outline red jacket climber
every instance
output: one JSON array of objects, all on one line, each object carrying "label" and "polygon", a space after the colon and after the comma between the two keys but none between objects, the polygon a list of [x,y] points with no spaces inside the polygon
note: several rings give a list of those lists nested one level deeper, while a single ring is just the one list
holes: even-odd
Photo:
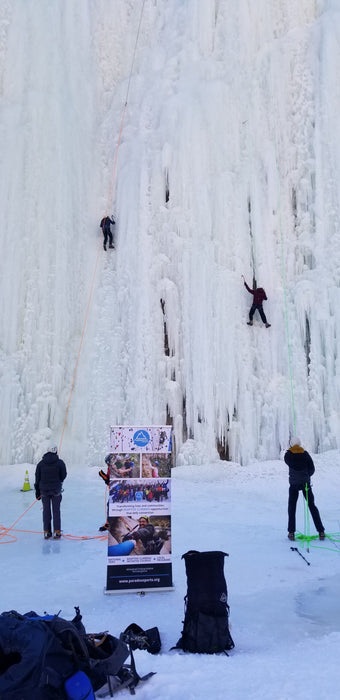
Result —
[{"label": "red jacket climber", "polygon": [[243,280],[246,288],[254,297],[252,305],[249,312],[249,321],[247,324],[253,326],[253,317],[256,309],[258,311],[262,320],[267,329],[271,324],[268,323],[262,306],[263,301],[267,300],[267,297],[265,291],[262,287],[257,288],[256,282],[254,279],[254,289],[251,289],[247,284],[243,275],[242,276]]}]

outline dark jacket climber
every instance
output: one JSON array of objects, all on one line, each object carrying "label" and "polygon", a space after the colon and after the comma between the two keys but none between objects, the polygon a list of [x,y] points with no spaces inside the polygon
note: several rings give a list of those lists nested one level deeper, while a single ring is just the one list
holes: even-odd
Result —
[{"label": "dark jacket climber", "polygon": [[258,311],[262,320],[267,329],[271,324],[268,323],[262,306],[263,301],[267,300],[267,297],[265,291],[262,287],[257,288],[255,281],[253,290],[247,284],[243,275],[242,276],[244,283],[244,285],[248,291],[254,296],[253,303],[250,309],[249,314],[249,320],[248,325],[253,325],[253,317],[256,310]]},{"label": "dark jacket climber", "polygon": [[107,241],[109,238],[109,248],[114,248],[113,241],[113,237],[110,226],[115,224],[113,217],[111,217],[105,216],[101,221],[100,226],[102,229],[104,240],[103,245],[105,251],[106,249]]},{"label": "dark jacket climber", "polygon": [[306,500],[316,528],[319,533],[319,539],[324,540],[325,538],[324,527],[322,523],[318,509],[315,504],[312,490],[310,482],[310,478],[315,471],[313,460],[307,451],[302,448],[300,440],[294,437],[291,441],[291,445],[284,455],[284,460],[289,468],[289,488],[288,511],[288,536],[290,540],[295,540],[296,514],[296,508],[299,492],[301,490]]},{"label": "dark jacket climber", "polygon": [[60,538],[61,534],[60,503],[62,499],[61,492],[63,482],[67,476],[67,472],[65,464],[58,456],[56,446],[52,446],[43,456],[42,460],[38,463],[35,473],[35,488],[36,498],[42,500],[43,510],[43,517],[44,535],[45,539],[51,538],[52,534],[51,522],[53,512],[54,538]]}]

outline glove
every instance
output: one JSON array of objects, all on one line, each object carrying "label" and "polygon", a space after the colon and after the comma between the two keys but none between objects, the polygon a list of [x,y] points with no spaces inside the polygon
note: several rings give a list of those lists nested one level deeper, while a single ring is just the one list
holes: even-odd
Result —
[{"label": "glove", "polygon": [[41,498],[40,491],[37,489],[36,488],[35,493],[36,500],[41,500]]},{"label": "glove", "polygon": [[104,480],[107,485],[109,485],[109,480],[110,482],[109,476],[102,470],[101,470],[98,472],[100,477]]},{"label": "glove", "polygon": [[123,542],[130,540],[131,540],[135,539],[134,534],[132,534],[128,533],[124,535],[122,539]]}]

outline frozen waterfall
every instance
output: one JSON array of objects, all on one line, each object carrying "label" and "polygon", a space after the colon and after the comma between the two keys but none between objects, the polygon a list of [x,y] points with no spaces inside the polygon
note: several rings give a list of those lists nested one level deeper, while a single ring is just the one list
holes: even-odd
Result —
[{"label": "frozen waterfall", "polygon": [[[68,462],[96,464],[107,450],[110,424],[173,424],[178,463],[218,460],[219,455],[240,463],[277,458],[292,432],[297,432],[312,453],[340,446],[340,373],[338,349],[340,334],[340,243],[339,220],[340,162],[339,116],[340,8],[335,0],[255,0],[171,0],[62,1],[42,4],[32,0],[0,1],[0,21],[1,267],[0,364],[1,386],[0,462],[36,461],[51,437],[57,442],[62,432],[85,321],[85,331],[63,440],[63,453]],[[263,306],[272,328],[266,329],[257,315],[252,329],[246,325],[251,301],[240,275],[266,289],[268,300]],[[116,219],[116,251],[101,251],[96,269],[102,215],[113,212]],[[119,148],[118,137],[128,85],[129,94]],[[112,182],[115,155],[118,169]]]}]

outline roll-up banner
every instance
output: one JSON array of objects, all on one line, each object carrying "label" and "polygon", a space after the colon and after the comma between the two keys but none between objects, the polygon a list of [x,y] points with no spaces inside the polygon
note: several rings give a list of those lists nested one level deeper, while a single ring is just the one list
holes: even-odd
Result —
[{"label": "roll-up banner", "polygon": [[110,474],[108,511],[109,532],[108,536],[107,584],[105,593],[155,591],[172,590],[171,533],[171,473],[172,461],[171,438],[171,426],[112,426],[110,430],[110,441],[111,449],[109,470]]}]

